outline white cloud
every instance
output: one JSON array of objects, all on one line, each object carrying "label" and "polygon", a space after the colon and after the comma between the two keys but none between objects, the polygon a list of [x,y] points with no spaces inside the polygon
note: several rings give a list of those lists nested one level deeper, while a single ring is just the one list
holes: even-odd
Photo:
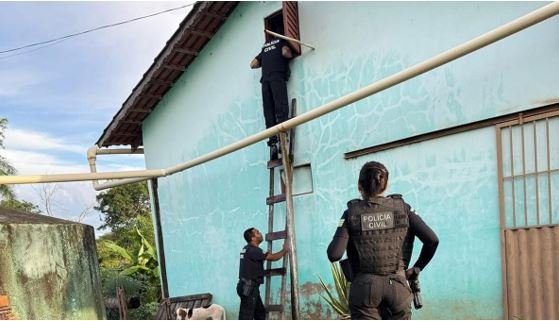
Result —
[{"label": "white cloud", "polygon": [[[18,175],[39,175],[58,174],[81,173],[89,173],[90,169],[84,153],[83,163],[77,163],[68,161],[58,156],[43,152],[7,149],[2,151],[2,155],[18,170]],[[98,172],[104,172],[108,171],[113,172],[124,171],[141,170],[146,169],[142,166],[143,160],[143,155],[129,155],[129,162],[115,163],[105,163],[98,158],[96,163]]]},{"label": "white cloud", "polygon": [[66,161],[54,155],[48,153],[9,149],[7,149],[1,152],[13,166],[18,170],[18,175],[39,175],[52,174],[86,172],[90,172],[84,155],[84,161],[83,165],[78,164]]},{"label": "white cloud", "polygon": [[[5,149],[0,152],[19,171],[18,175],[36,175],[70,173],[90,173],[85,153],[109,122],[186,15],[191,7],[140,21],[74,38],[56,45],[28,54],[0,60],[0,98],[10,103],[0,105],[0,116],[8,118],[10,126],[6,132]],[[2,47],[6,49],[87,29],[92,27],[124,20],[183,5],[189,2],[86,2],[64,3],[48,2],[38,3],[2,3],[3,8],[0,12],[0,36],[3,40]],[[88,182],[58,183],[62,206],[57,216],[70,219],[78,214],[83,207],[94,203],[96,193],[89,181]],[[98,156],[97,161],[98,172],[144,169],[143,155],[128,156]],[[38,197],[30,185],[14,185],[20,198],[39,204]],[[99,213],[93,211],[85,221],[95,226]],[[64,136],[55,134],[57,129],[64,129]],[[62,24],[52,23],[62,19],[67,23]]]},{"label": "white cloud", "polygon": [[[81,219],[81,223],[92,225],[96,229],[101,223],[99,217],[100,213],[92,209],[96,204],[96,196],[98,192],[94,190],[91,181],[81,182],[64,182],[47,184],[13,185],[18,198],[38,205],[41,210],[46,213],[41,197],[41,189],[55,186],[56,192],[54,193],[52,210],[55,217],[76,221],[83,211],[87,211],[87,215]],[[19,175],[37,175],[83,173],[89,173],[89,167],[85,157],[83,163],[79,164],[48,153],[43,151],[31,151],[7,149],[1,152],[17,170]],[[133,166],[133,162],[141,164],[143,155],[118,155],[119,159],[128,159],[128,163],[110,163],[103,167],[97,171],[119,171],[144,169],[140,166]],[[108,231],[96,231],[96,236],[102,235]],[[103,156],[109,159],[114,156]]]},{"label": "white cloud", "polygon": [[[90,172],[89,165],[86,158],[87,147],[83,145],[65,143],[66,138],[53,137],[53,135],[47,133],[34,131],[10,128],[6,131],[5,143],[6,149],[1,152],[17,170],[19,175],[37,175],[67,173],[86,173]],[[96,163],[98,172],[107,171],[120,171],[139,170],[144,169],[144,155],[134,154],[132,155],[98,155]],[[76,156],[80,156],[81,161],[75,162]]]},{"label": "white cloud", "polygon": [[53,137],[47,133],[10,128],[6,133],[5,145],[7,149],[22,150],[29,150],[33,151],[42,150],[49,151],[47,150],[67,151],[85,155],[88,148],[74,144],[68,144],[63,141],[65,139]]},{"label": "white cloud", "polygon": [[[83,211],[87,211],[87,215],[81,219],[81,223],[91,225],[96,229],[102,223],[98,216],[102,214],[92,209],[96,204],[96,196],[98,192],[94,190],[91,181],[65,182],[46,184],[31,184],[13,185],[17,198],[37,204],[44,214],[46,212],[40,195],[43,188],[55,188],[52,210],[55,217],[75,221]],[[38,175],[78,173],[89,173],[89,168],[85,156],[82,164],[70,162],[54,155],[39,151],[28,151],[7,149],[1,152],[18,170],[18,175]],[[143,168],[125,164],[116,164],[110,163],[107,169],[103,168],[98,171],[109,171],[137,170]],[[128,156],[118,156],[122,158],[127,158],[141,163],[143,155],[132,155]],[[98,237],[108,231],[94,231]],[[104,156],[110,159],[112,156]]]},{"label": "white cloud", "polygon": [[[31,202],[39,207],[44,214],[47,215],[41,196],[43,190],[55,190],[51,199],[51,210],[54,217],[75,221],[94,226],[96,229],[100,224],[99,213],[92,208],[96,205],[96,192],[93,188],[90,182],[73,182],[71,183],[39,184],[27,185],[18,185],[14,188],[18,198]],[[83,218],[79,217],[82,212],[87,213]]]}]

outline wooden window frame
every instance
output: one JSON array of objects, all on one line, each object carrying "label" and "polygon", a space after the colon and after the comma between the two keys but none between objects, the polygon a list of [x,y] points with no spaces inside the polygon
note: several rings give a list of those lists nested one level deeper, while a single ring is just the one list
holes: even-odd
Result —
[{"label": "wooden window frame", "polygon": [[[282,1],[282,9],[274,12],[264,18],[264,25],[266,29],[271,30],[271,20],[275,18],[279,15],[283,15],[282,16],[284,31],[284,35],[291,38],[295,39],[300,40],[299,24],[298,9],[298,1]],[[299,43],[292,41],[287,41],[291,48],[295,57],[301,55],[301,46]],[[270,35],[265,32],[266,42],[270,41]]]}]

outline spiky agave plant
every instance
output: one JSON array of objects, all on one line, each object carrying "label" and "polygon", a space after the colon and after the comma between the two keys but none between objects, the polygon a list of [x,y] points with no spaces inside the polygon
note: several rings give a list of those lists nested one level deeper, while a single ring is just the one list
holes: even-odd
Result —
[{"label": "spiky agave plant", "polygon": [[335,291],[330,289],[325,283],[318,275],[322,287],[326,293],[326,296],[320,294],[321,297],[340,315],[341,319],[350,319],[349,306],[348,306],[350,283],[346,279],[344,275],[338,262],[331,264],[331,270],[332,276],[334,280],[334,287]]}]

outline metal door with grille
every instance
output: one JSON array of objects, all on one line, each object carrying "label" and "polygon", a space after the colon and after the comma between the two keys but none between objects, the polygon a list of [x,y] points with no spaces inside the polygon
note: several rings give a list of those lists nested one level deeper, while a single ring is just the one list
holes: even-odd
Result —
[{"label": "metal door with grille", "polygon": [[559,106],[556,110],[524,118],[520,114],[518,119],[497,125],[497,150],[503,274],[505,319],[559,319],[559,130]]}]

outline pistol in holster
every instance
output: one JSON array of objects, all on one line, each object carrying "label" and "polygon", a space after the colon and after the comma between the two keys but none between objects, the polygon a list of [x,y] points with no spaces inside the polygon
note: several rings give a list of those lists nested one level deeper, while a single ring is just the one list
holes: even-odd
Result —
[{"label": "pistol in holster", "polygon": [[239,282],[241,283],[241,294],[244,296],[250,296],[254,290],[258,285],[259,284],[255,281],[244,278],[240,278]]},{"label": "pistol in holster", "polygon": [[344,259],[339,262],[340,266],[345,277],[348,282],[352,282],[354,275],[350,260],[348,259]]},{"label": "pistol in holster", "polygon": [[414,307],[416,310],[421,309],[423,305],[422,301],[420,285],[418,278],[416,278],[408,280],[413,296]]}]

